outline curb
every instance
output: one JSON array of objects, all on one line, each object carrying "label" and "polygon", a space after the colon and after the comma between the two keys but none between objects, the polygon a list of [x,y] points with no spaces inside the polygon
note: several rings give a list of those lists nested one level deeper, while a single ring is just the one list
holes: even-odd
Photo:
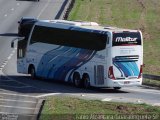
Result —
[{"label": "curb", "polygon": [[63,16],[63,19],[66,20],[67,20],[70,13],[74,5],[75,1],[76,0],[70,0],[70,2],[67,9],[66,10]]},{"label": "curb", "polygon": [[[39,120],[41,115],[42,109],[43,111],[43,107],[44,105],[46,100],[44,99],[40,99],[42,100],[38,100],[41,102],[41,106],[40,107],[38,105],[35,107],[39,107],[39,111],[38,112],[37,116],[37,120]],[[38,101],[38,103],[39,103],[39,102]]]},{"label": "curb", "polygon": [[[66,9],[69,9],[68,8],[68,7],[66,8],[67,4],[68,4],[70,0],[65,0],[62,5],[60,9],[55,17],[55,19],[61,19],[62,16],[62,20],[64,15],[63,16],[61,15],[66,13]],[[68,5],[69,6],[70,6],[70,4]]]}]

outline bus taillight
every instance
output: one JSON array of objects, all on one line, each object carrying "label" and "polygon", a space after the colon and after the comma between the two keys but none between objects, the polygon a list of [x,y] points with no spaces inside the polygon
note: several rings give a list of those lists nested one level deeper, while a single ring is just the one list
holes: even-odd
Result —
[{"label": "bus taillight", "polygon": [[113,66],[111,66],[109,67],[108,76],[109,78],[115,80],[114,74],[113,71]]},{"label": "bus taillight", "polygon": [[138,79],[142,78],[142,69],[143,65],[141,65],[140,68],[140,72],[138,78]]}]

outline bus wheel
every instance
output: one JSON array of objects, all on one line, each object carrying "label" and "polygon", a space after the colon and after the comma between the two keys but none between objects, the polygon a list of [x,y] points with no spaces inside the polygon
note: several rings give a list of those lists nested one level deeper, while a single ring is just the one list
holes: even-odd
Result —
[{"label": "bus wheel", "polygon": [[82,83],[80,76],[80,74],[78,73],[74,73],[73,78],[74,85],[77,87],[81,87]]},{"label": "bus wheel", "polygon": [[31,66],[30,70],[31,78],[34,79],[36,78],[36,74],[34,66]]},{"label": "bus wheel", "polygon": [[83,76],[83,84],[84,88],[89,88],[90,86],[90,79],[88,75],[87,74]]},{"label": "bus wheel", "polygon": [[114,87],[115,90],[117,90],[121,89],[121,87]]}]

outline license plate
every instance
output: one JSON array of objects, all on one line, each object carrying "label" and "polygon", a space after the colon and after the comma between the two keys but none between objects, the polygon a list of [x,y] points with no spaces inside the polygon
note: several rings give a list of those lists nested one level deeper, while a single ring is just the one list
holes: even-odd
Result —
[{"label": "license plate", "polygon": [[129,81],[125,81],[124,84],[129,84],[131,82]]}]

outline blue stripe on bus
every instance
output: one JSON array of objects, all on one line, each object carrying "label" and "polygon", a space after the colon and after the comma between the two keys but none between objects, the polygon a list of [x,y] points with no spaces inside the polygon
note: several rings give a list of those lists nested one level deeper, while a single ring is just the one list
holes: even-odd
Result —
[{"label": "blue stripe on bus", "polygon": [[50,61],[56,57],[58,57],[56,56],[64,52],[68,49],[71,49],[68,47],[62,47],[61,45],[61,50],[59,46],[57,49],[54,49],[48,52],[43,55],[42,59],[41,59],[37,69],[37,75],[42,77],[46,77],[46,75],[45,71],[47,71],[48,67],[53,65],[51,64],[53,63],[49,64],[48,65],[49,61]]},{"label": "blue stripe on bus", "polygon": [[126,77],[131,76],[138,76],[139,74],[139,70],[137,64],[134,62],[114,62],[114,64],[118,69],[121,73],[122,71]]},{"label": "blue stripe on bus", "polygon": [[128,63],[130,67],[130,69],[131,67],[134,74],[134,76],[138,76],[139,74],[139,70],[137,65],[136,62],[130,62]]},{"label": "blue stripe on bus", "polygon": [[[60,80],[64,80],[69,72],[77,69],[84,64],[90,60],[93,56],[90,56],[96,51],[83,49],[78,48],[64,47],[61,48],[63,49],[55,50],[55,49],[50,51],[45,54],[44,55],[41,60],[38,66],[38,70],[37,75],[41,76],[42,77],[55,79]],[[43,65],[41,64],[42,62],[43,64]]]},{"label": "blue stripe on bus", "polygon": [[[59,67],[55,73],[55,74],[54,78],[57,79],[64,80],[70,70],[71,72],[72,69],[76,69],[83,65],[86,61],[88,61],[89,58],[93,51],[91,50],[82,50],[77,54],[79,55],[75,56],[67,62],[60,67]],[[66,66],[66,68],[62,67],[65,66]]]},{"label": "blue stripe on bus", "polygon": [[64,56],[63,52],[61,56],[60,54],[60,57],[59,57],[52,62],[56,65],[53,67],[51,67],[49,71],[47,70],[48,71],[47,78],[55,78],[56,74],[55,71],[58,71],[54,69],[56,68],[57,69],[62,68],[61,72],[64,71],[64,66],[68,66],[64,64],[69,61],[71,59],[78,53],[81,51],[78,49],[72,48],[72,50],[67,53],[66,52]]}]

